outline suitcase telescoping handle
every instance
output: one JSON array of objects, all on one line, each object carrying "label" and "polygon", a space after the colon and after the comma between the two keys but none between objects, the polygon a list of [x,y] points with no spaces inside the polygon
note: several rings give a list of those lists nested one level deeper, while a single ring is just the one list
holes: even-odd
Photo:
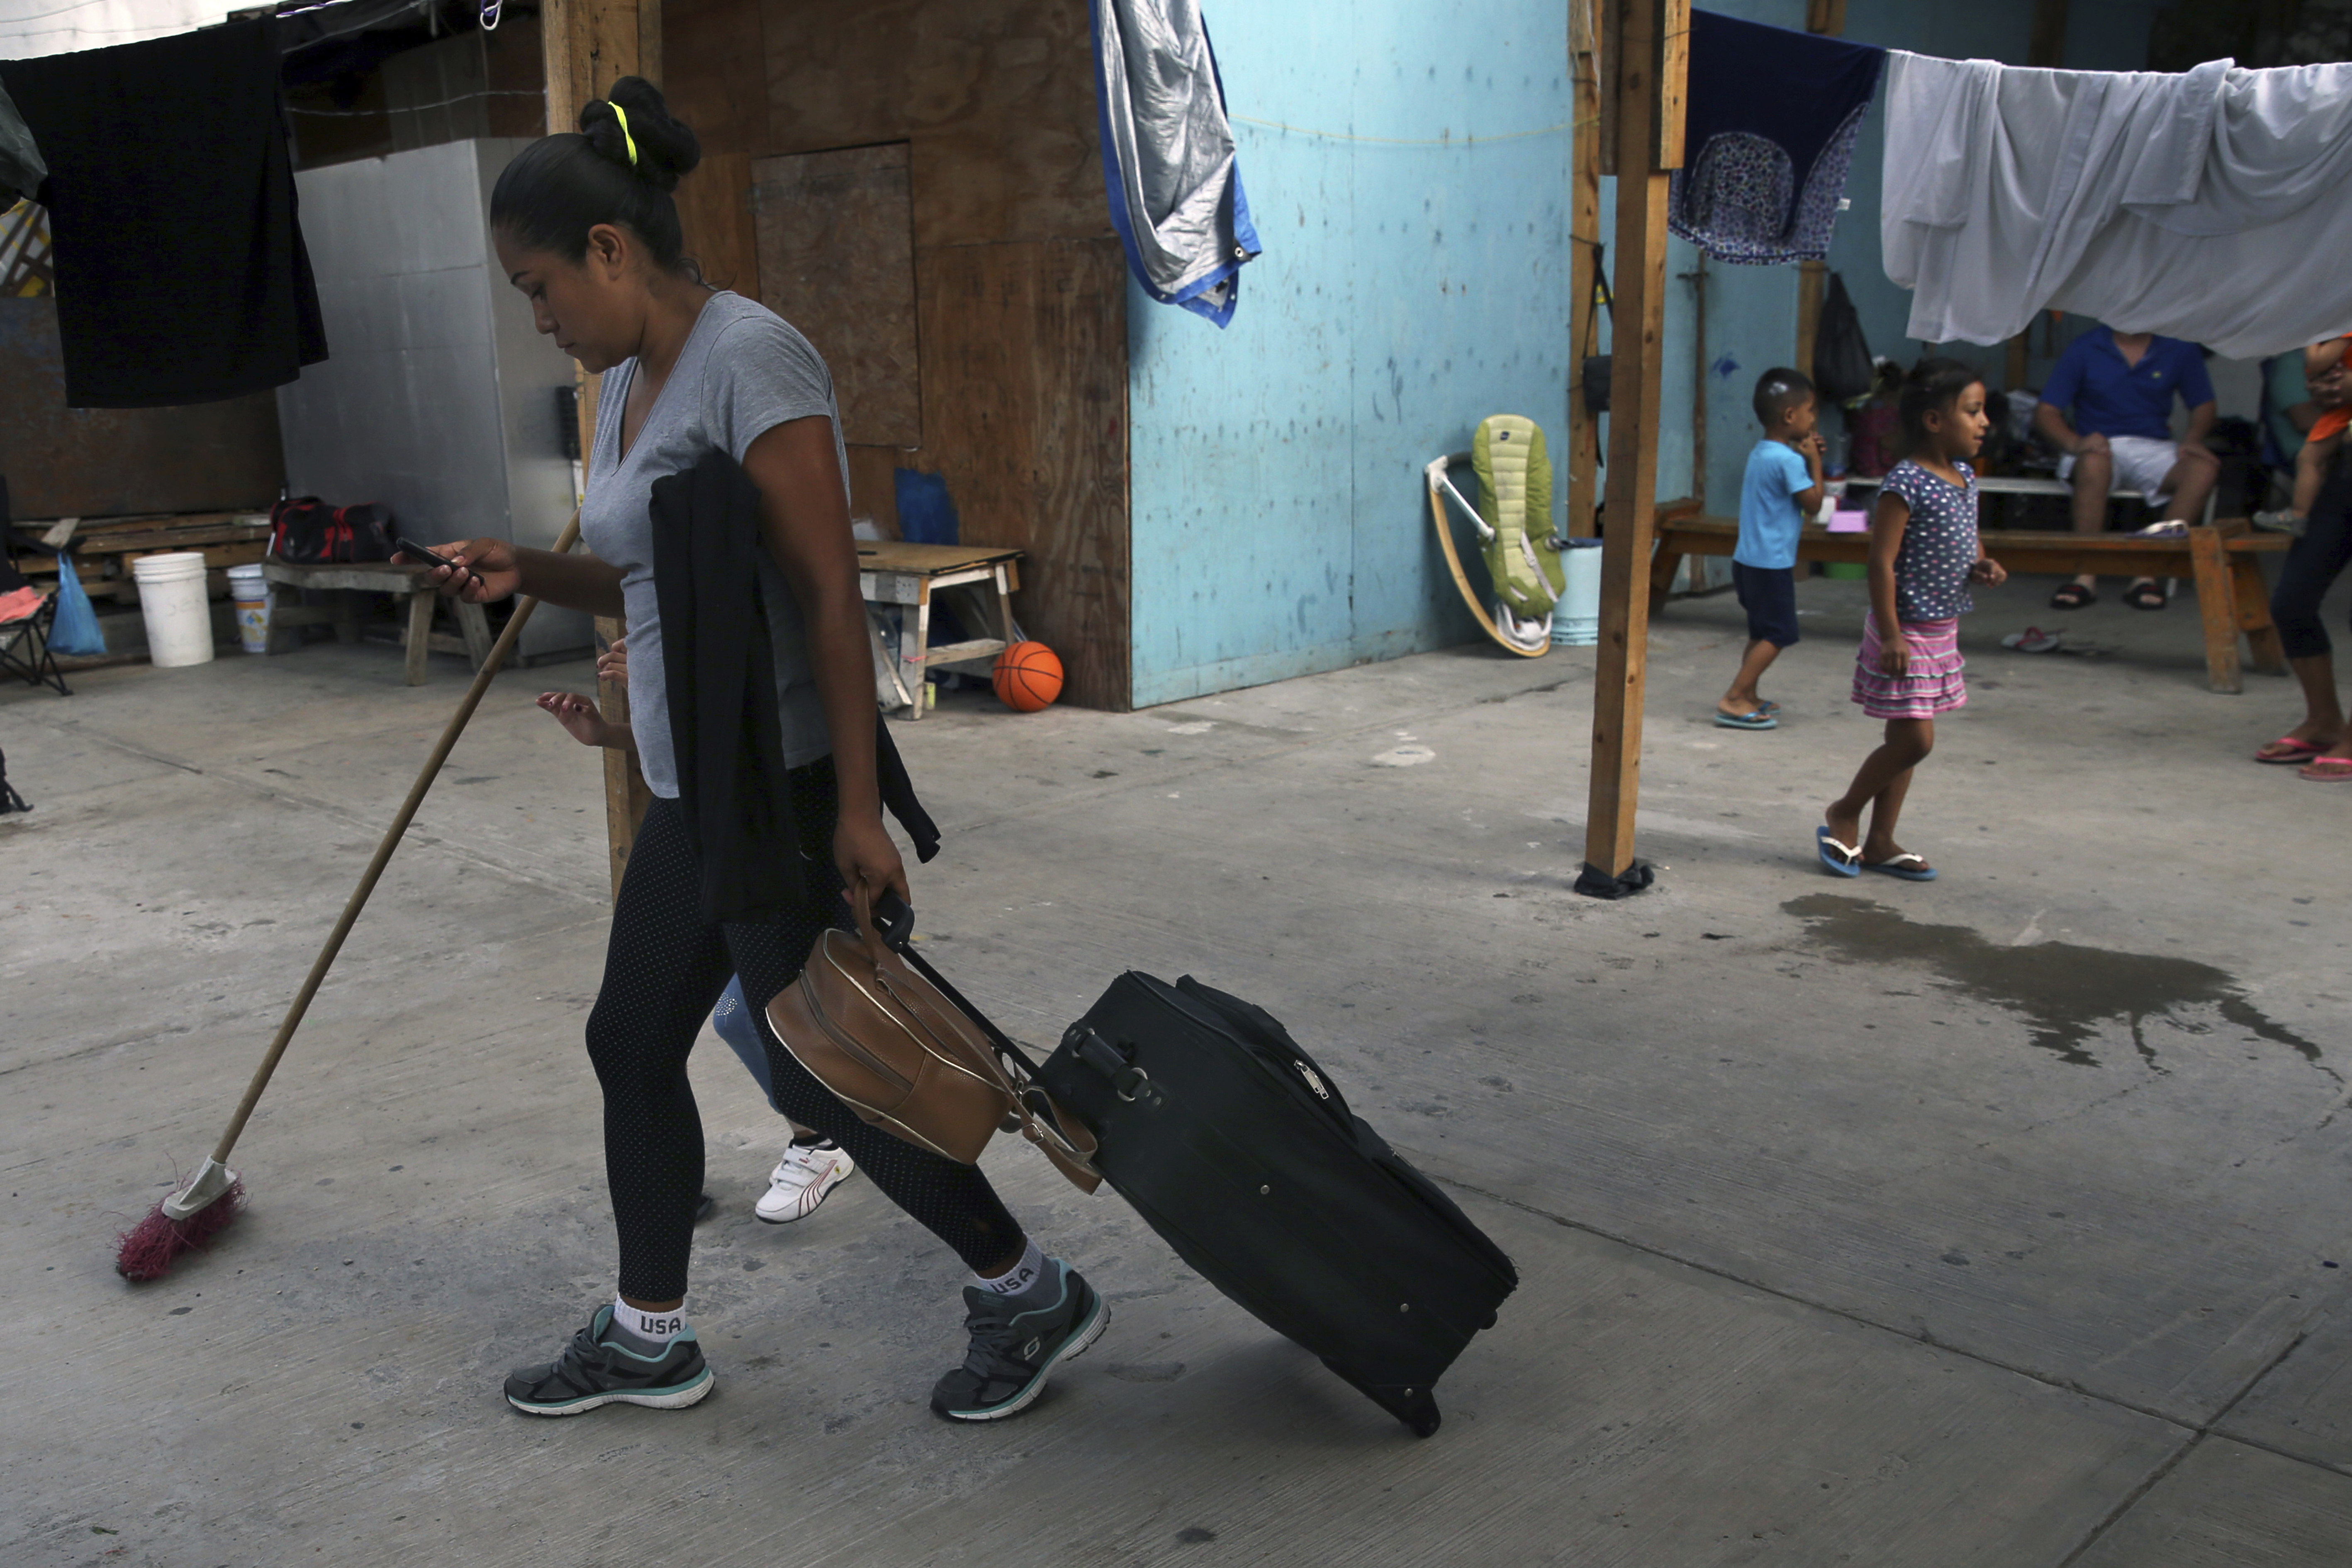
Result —
[{"label": "suitcase telescoping handle", "polygon": [[1076,1140],[1064,1125],[1064,1112],[1036,1083],[1038,1065],[911,945],[915,912],[907,901],[888,889],[869,904],[861,886],[856,900],[862,931],[868,942],[879,940],[982,1030],[1001,1059],[997,1067],[1003,1087],[1022,1107],[1008,1113],[1000,1130],[1007,1132],[1026,1131],[1073,1182],[1090,1194],[1102,1178],[1092,1163],[1095,1147],[1091,1137]]},{"label": "suitcase telescoping handle", "polygon": [[[997,1049],[1020,1066],[1031,1080],[1040,1072],[1034,1061],[911,946],[914,912],[910,905],[893,891],[886,891],[872,906],[871,916],[876,934],[982,1027]],[[1073,1025],[1079,1058],[1109,1079],[1120,1100],[1133,1101],[1149,1076],[1094,1031]]]},{"label": "suitcase telescoping handle", "polygon": [[912,960],[916,957],[909,950],[915,917],[912,906],[894,890],[886,889],[871,907],[873,921],[882,941],[893,950]]},{"label": "suitcase telescoping handle", "polygon": [[993,1046],[1034,1078],[1038,1068],[1031,1058],[921,955],[911,943],[915,915],[912,906],[894,891],[885,890],[870,908],[875,934],[974,1021],[986,1033]]}]

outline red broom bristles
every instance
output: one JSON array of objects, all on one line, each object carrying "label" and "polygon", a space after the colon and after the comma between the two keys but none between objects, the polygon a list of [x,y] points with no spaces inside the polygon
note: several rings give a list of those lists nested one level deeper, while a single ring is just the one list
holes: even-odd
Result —
[{"label": "red broom bristles", "polygon": [[161,1200],[138,1224],[120,1236],[116,1269],[121,1276],[134,1282],[152,1281],[166,1276],[181,1255],[204,1247],[236,1217],[246,1196],[241,1181],[233,1181],[218,1197],[184,1220],[174,1220],[163,1214]]}]

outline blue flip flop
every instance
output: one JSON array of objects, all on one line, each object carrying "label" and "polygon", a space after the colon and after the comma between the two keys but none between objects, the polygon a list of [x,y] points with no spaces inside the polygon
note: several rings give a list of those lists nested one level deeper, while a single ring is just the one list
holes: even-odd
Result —
[{"label": "blue flip flop", "polygon": [[1937,879],[1937,871],[1926,864],[1923,858],[1914,853],[1906,852],[1879,862],[1863,862],[1860,868],[1917,882],[1930,881]]},{"label": "blue flip flop", "polygon": [[1777,721],[1759,709],[1743,716],[1727,715],[1718,710],[1715,715],[1715,723],[1719,726],[1737,730],[1752,731],[1777,729]]},{"label": "blue flip flop", "polygon": [[1768,700],[1760,700],[1754,712],[1769,716],[1775,715],[1780,710],[1780,704]]},{"label": "blue flip flop", "polygon": [[1858,849],[1849,847],[1835,839],[1824,824],[1816,829],[1817,852],[1822,864],[1830,874],[1844,878],[1857,878],[1860,871],[1860,853]]}]

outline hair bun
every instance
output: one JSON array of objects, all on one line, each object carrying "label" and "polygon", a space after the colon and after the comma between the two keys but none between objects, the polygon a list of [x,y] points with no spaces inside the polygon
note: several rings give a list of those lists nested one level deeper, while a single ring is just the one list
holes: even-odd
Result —
[{"label": "hair bun", "polygon": [[664,192],[673,190],[680,177],[698,166],[701,152],[698,140],[690,129],[672,116],[660,91],[643,78],[630,76],[616,80],[606,99],[591,100],[580,110],[579,129],[600,155],[630,170],[640,179]]}]

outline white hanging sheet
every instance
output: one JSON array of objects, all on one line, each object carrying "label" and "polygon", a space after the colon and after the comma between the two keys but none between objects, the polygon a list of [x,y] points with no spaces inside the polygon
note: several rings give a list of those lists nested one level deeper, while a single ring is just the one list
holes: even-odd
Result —
[{"label": "white hanging sheet", "polygon": [[2021,331],[2044,307],[2083,313],[2122,331],[2148,331],[2203,343],[2227,358],[2258,358],[2352,331],[2352,63],[2247,71],[2224,59],[2180,74],[2077,72],[2014,68],[1891,51],[1887,73],[1882,240],[1887,276],[1914,291],[1909,335],[1927,342],[2000,342]]}]

